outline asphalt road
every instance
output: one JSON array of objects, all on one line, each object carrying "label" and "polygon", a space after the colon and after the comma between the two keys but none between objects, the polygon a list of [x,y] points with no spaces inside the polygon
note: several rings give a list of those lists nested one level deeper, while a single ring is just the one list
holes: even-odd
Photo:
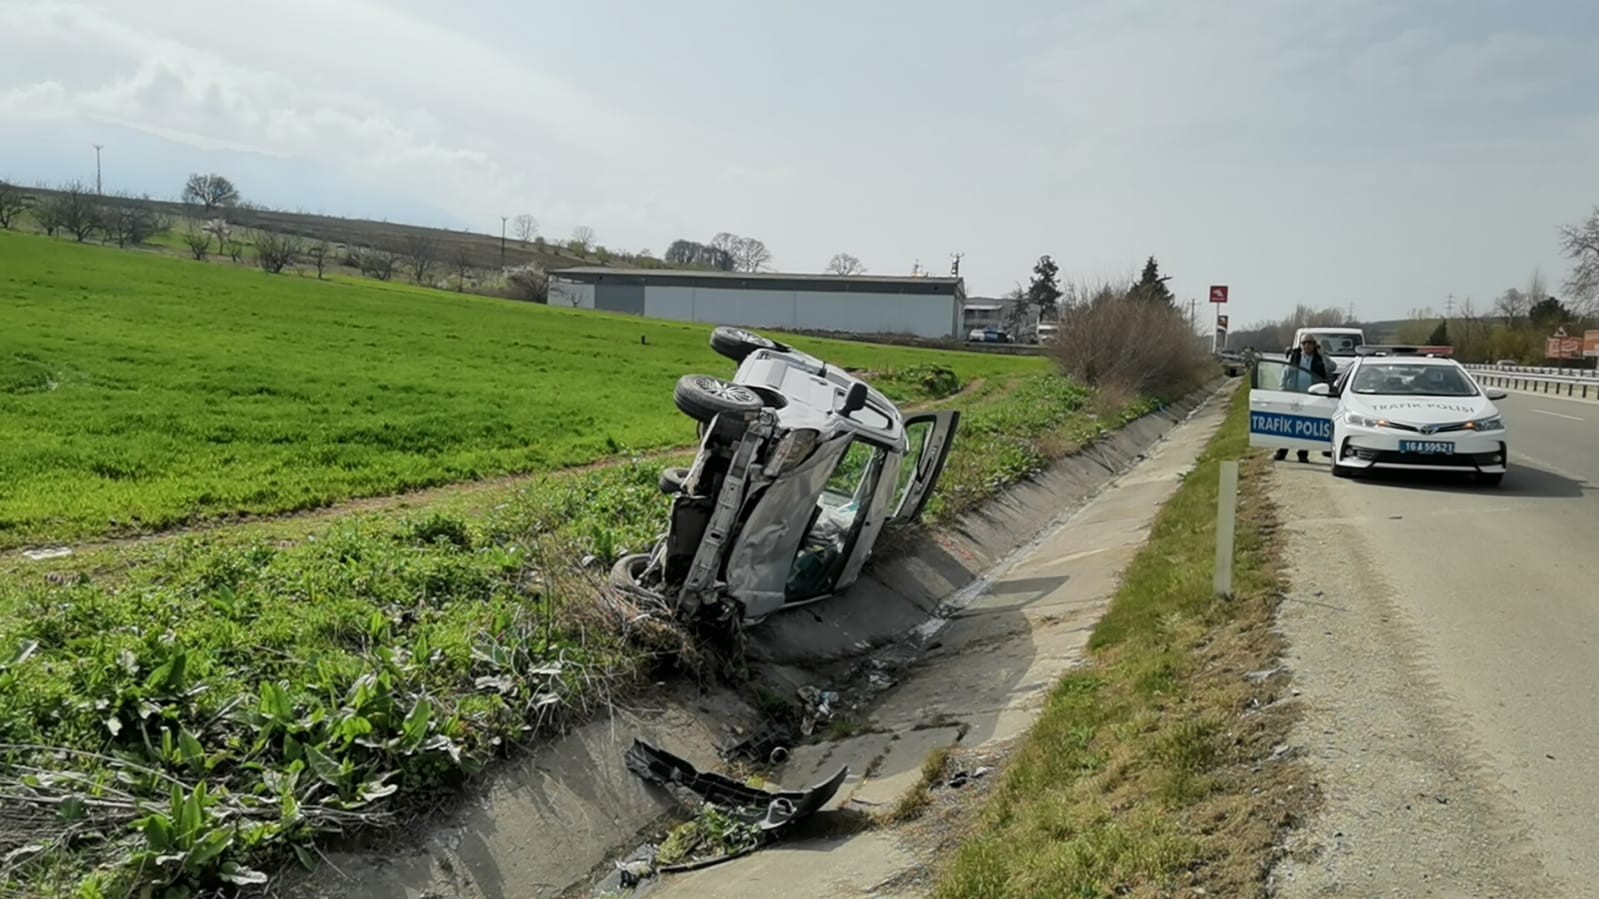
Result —
[{"label": "asphalt road", "polygon": [[1383,475],[1349,481],[1332,479],[1321,464],[1278,463],[1273,477],[1286,511],[1285,531],[1292,586],[1282,617],[1292,648],[1289,660],[1308,711],[1296,739],[1328,797],[1323,814],[1307,828],[1305,851],[1278,871],[1284,896],[1357,895],[1516,896],[1591,896],[1599,894],[1599,632],[1599,403],[1515,394],[1499,403],[1510,430],[1511,466],[1502,486],[1490,489],[1452,478]]}]

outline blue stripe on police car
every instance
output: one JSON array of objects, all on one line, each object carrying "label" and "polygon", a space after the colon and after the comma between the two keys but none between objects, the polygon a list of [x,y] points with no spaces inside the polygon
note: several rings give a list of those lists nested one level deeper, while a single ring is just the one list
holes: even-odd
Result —
[{"label": "blue stripe on police car", "polygon": [[1250,429],[1251,433],[1282,437],[1332,442],[1332,422],[1328,419],[1268,412],[1250,412]]}]

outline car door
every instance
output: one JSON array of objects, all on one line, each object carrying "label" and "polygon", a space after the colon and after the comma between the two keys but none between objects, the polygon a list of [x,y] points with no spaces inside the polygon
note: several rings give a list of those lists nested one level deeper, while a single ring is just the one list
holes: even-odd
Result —
[{"label": "car door", "polygon": [[903,426],[909,446],[901,465],[900,478],[891,520],[900,523],[915,521],[924,509],[942,473],[960,417],[958,411],[944,411],[915,415],[904,419]]},{"label": "car door", "polygon": [[1336,397],[1313,396],[1307,392],[1312,383],[1305,373],[1283,360],[1260,359],[1251,370],[1251,387],[1249,397],[1251,446],[1263,448],[1321,451],[1330,449],[1332,437],[1332,419],[1338,405]]}]

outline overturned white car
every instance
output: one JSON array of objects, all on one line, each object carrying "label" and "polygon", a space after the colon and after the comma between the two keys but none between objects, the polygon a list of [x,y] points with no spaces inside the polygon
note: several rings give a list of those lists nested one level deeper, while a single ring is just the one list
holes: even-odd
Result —
[{"label": "overturned white car", "polygon": [[611,575],[616,589],[665,604],[681,615],[756,621],[772,613],[840,593],[856,581],[885,525],[917,519],[941,474],[960,415],[952,410],[903,417],[899,409],[878,391],[838,367],[746,330],[718,327],[711,337],[711,347],[740,364],[731,381],[707,375],[685,375],[674,394],[679,409],[700,423],[702,446],[692,468],[664,471],[660,486],[673,499],[669,527],[651,552],[620,558]]},{"label": "overturned white car", "polygon": [[1306,372],[1279,360],[1260,360],[1253,371],[1250,398],[1250,441],[1252,446],[1322,452],[1331,456],[1334,476],[1346,477],[1374,468],[1475,473],[1478,482],[1493,485],[1502,482],[1508,459],[1507,432],[1494,400],[1505,398],[1505,391],[1481,388],[1466,370],[1452,359],[1421,355],[1407,347],[1362,347],[1359,356],[1331,383],[1312,383]]}]

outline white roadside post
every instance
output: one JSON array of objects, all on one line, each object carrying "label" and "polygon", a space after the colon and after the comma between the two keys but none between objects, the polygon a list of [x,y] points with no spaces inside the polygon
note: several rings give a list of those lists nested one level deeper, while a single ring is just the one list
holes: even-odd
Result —
[{"label": "white roadside post", "polygon": [[1217,544],[1214,580],[1214,594],[1221,597],[1231,597],[1235,537],[1238,469],[1238,461],[1221,461],[1219,468],[1219,478],[1217,524]]}]

